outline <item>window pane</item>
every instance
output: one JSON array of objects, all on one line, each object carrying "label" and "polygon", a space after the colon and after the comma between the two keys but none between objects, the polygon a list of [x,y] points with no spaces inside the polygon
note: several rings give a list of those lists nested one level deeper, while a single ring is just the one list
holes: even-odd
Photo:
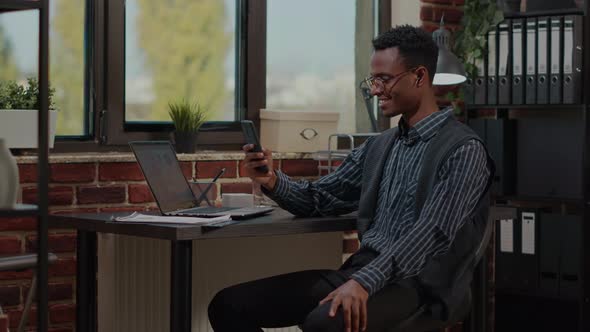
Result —
[{"label": "window pane", "polygon": [[234,120],[235,62],[235,18],[236,0],[179,0],[173,1],[151,0],[126,0],[126,80],[125,85],[126,121],[170,121],[167,111],[167,103],[183,98],[200,103],[209,110],[209,120]]},{"label": "window pane", "polygon": [[267,48],[267,108],[282,110],[331,111],[340,113],[339,132],[354,132],[355,126],[355,0],[270,0],[268,5]]},{"label": "window pane", "polygon": [[[59,111],[57,122],[57,135],[85,135],[84,128],[84,63],[85,0],[52,0],[50,6],[50,86],[56,90],[52,100]],[[38,11],[23,11],[0,14],[0,61],[1,67],[0,80],[14,80],[24,85],[28,77],[38,78]]]}]

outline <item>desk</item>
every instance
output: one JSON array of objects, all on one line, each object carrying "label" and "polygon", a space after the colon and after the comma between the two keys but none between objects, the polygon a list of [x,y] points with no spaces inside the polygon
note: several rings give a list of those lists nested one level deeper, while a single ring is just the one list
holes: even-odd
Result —
[{"label": "desk", "polygon": [[97,266],[96,233],[118,234],[165,240],[171,241],[170,289],[170,332],[191,331],[192,247],[192,240],[279,235],[347,231],[356,230],[356,219],[354,215],[335,217],[296,218],[286,211],[278,209],[266,216],[244,221],[218,230],[202,232],[200,226],[186,225],[135,224],[110,222],[112,216],[128,215],[129,213],[112,213],[57,215],[51,216],[49,222],[51,228],[72,228],[77,230],[77,244],[76,331],[96,331],[96,305],[97,301],[96,280]]}]

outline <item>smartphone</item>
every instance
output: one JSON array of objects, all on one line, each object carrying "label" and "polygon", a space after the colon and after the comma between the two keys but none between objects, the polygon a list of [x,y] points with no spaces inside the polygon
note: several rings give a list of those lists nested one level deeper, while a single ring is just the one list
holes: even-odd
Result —
[{"label": "smartphone", "polygon": [[[260,144],[256,130],[252,121],[246,120],[242,120],[241,123],[243,134],[247,144],[254,144],[254,148],[250,152],[263,152],[262,148]],[[261,172],[268,173],[269,169],[266,165],[262,165],[264,166],[257,167],[256,170]],[[263,159],[258,159],[261,160]]]}]

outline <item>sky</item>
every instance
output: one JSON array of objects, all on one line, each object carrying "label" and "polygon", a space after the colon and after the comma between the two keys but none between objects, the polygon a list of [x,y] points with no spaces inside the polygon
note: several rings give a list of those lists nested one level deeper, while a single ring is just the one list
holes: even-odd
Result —
[{"label": "sky", "polygon": [[[320,75],[328,75],[338,68],[354,66],[354,57],[349,56],[354,50],[355,0],[268,0],[267,56],[269,68],[274,68],[284,74],[303,71],[316,73]],[[23,70],[29,71],[36,67],[37,57],[38,15],[37,11],[30,11],[4,14],[0,17],[0,22],[8,36],[12,40],[18,66]],[[228,28],[235,28],[235,0],[224,0],[228,9]],[[126,32],[128,52],[137,52],[136,41],[137,34],[131,30]],[[132,19],[137,10],[136,0],[127,0],[127,19]],[[137,62],[126,71],[130,76],[141,72],[141,64]],[[234,73],[234,57],[227,57],[226,62],[227,73]],[[132,25],[128,25],[128,29],[133,29]],[[52,8],[56,2],[51,1]],[[333,19],[327,21],[326,17]]]}]

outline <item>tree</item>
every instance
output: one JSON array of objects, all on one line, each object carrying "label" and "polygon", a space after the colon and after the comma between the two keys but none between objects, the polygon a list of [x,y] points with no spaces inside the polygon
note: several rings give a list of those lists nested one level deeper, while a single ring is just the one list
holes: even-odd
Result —
[{"label": "tree", "polygon": [[180,98],[195,100],[211,111],[210,116],[220,111],[221,106],[227,95],[225,87],[224,61],[232,39],[231,32],[225,31],[226,11],[224,0],[177,0],[173,1],[151,0],[137,0],[139,9],[137,24],[139,36],[139,45],[145,53],[147,69],[151,76],[155,98],[149,111],[149,120],[169,120],[166,109],[169,101]]},{"label": "tree", "polygon": [[14,59],[14,56],[11,43],[9,39],[5,35],[3,27],[0,24],[0,81],[10,80],[14,80],[18,79],[19,71]]},{"label": "tree", "polygon": [[50,52],[50,85],[56,89],[54,101],[59,111],[57,133],[61,135],[79,135],[83,133],[84,105],[84,40],[85,18],[85,0],[56,0],[54,9],[55,15],[52,21]]}]

